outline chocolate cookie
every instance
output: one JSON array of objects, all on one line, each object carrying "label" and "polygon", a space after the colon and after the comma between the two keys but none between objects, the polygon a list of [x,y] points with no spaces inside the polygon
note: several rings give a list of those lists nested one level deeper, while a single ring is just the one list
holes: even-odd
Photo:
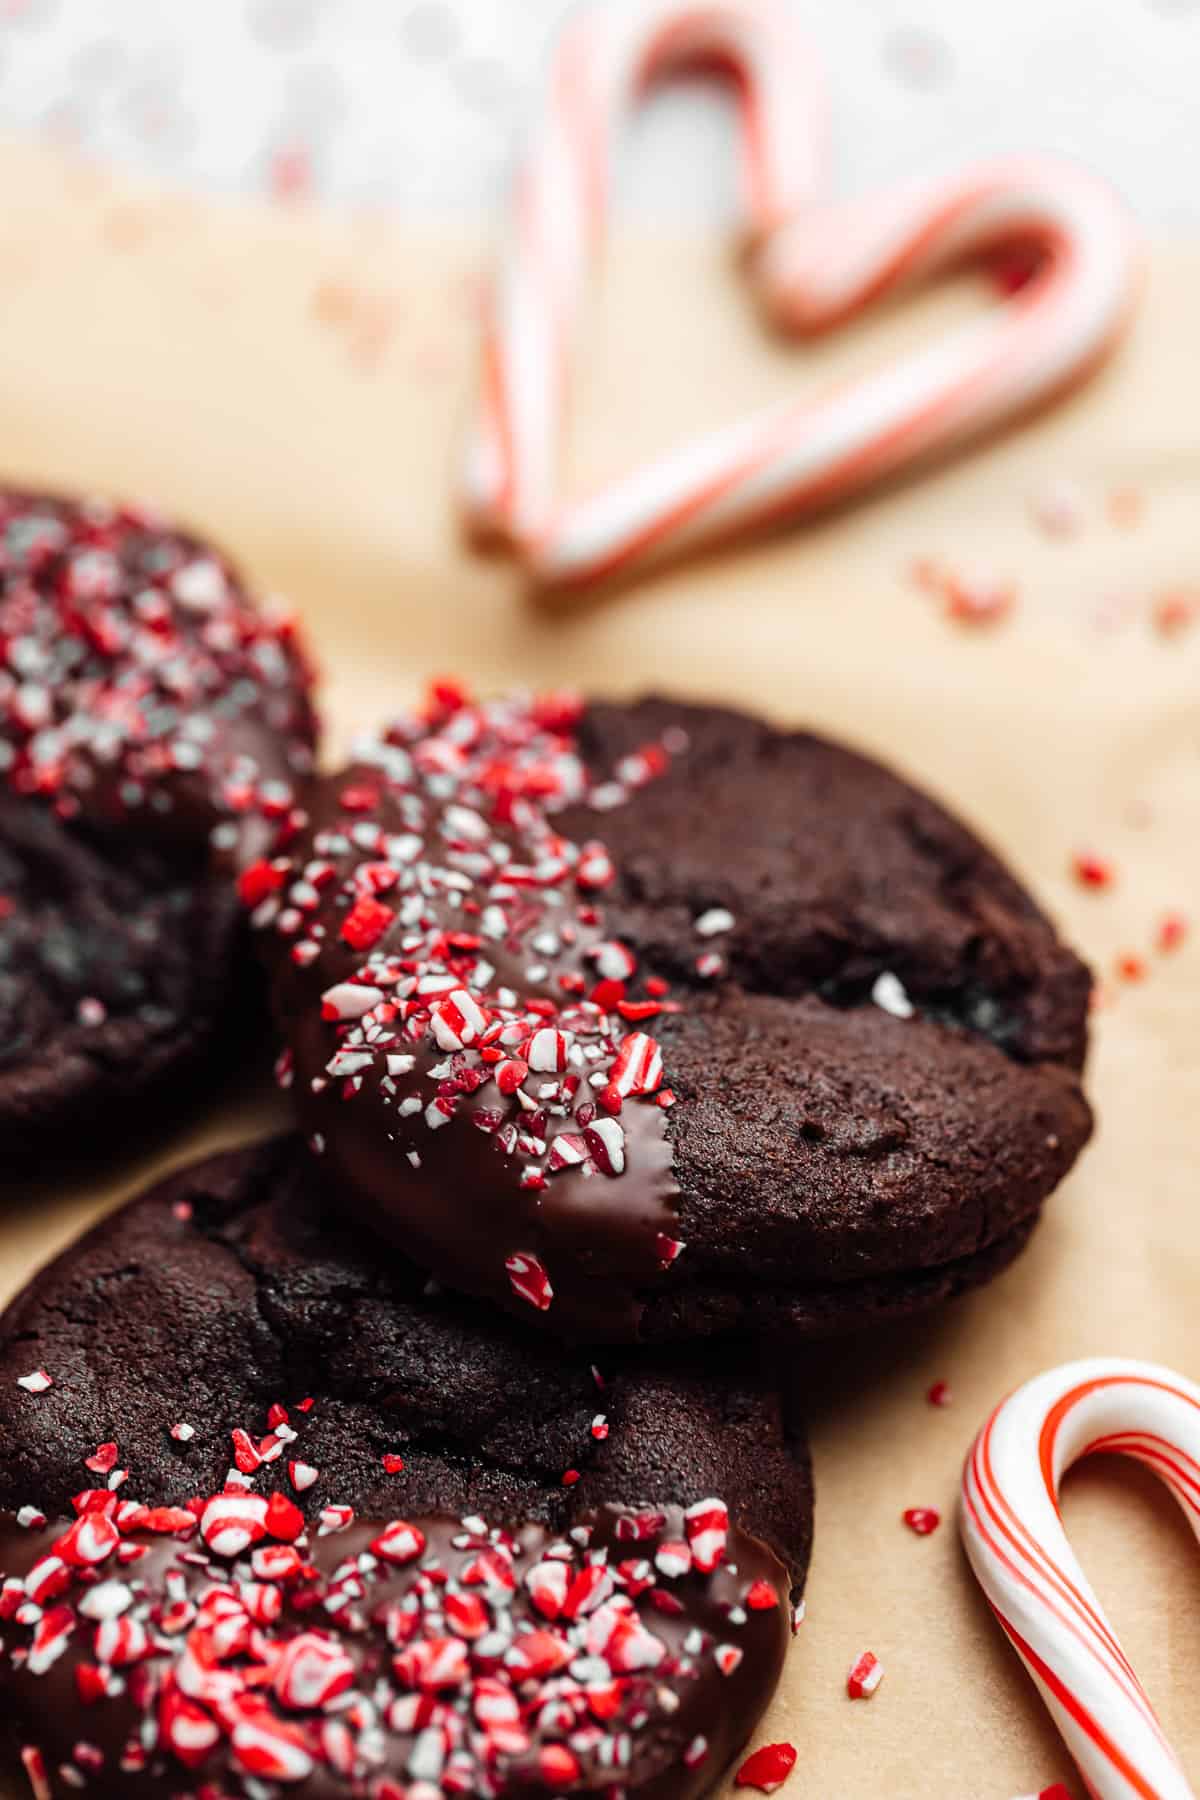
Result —
[{"label": "chocolate cookie", "polygon": [[355,1232],[330,1224],[314,1161],[294,1139],[191,1167],[116,1213],[39,1274],[0,1321],[0,1738],[43,1796],[216,1796],[253,1800],[300,1786],[307,1800],[438,1800],[455,1794],[525,1800],[551,1792],[689,1800],[710,1790],[765,1708],[781,1669],[811,1541],[811,1482],[800,1429],[753,1369],[724,1354],[592,1366],[460,1299],[424,1292],[424,1278],[397,1258],[387,1267]]},{"label": "chocolate cookie", "polygon": [[1090,1114],[1080,1086],[1090,977],[1028,896],[984,845],[926,796],[850,750],[730,712],[657,700],[583,708],[562,697],[469,705],[445,691],[310,795],[311,826],[256,875],[260,931],[299,1115],[348,1207],[447,1282],[507,1304],[569,1337],[654,1340],[747,1327],[821,1333],[930,1305],[996,1273],[1025,1243],[1040,1208],[1089,1137]]},{"label": "chocolate cookie", "polygon": [[[268,833],[293,810],[293,783],[310,769],[315,729],[308,697],[309,677],[289,623],[257,612],[231,568],[216,552],[143,512],[20,494],[0,494],[0,1159],[8,1171],[66,1151],[90,1153],[102,1132],[126,1136],[139,1103],[184,1091],[219,1027],[244,1020],[248,975],[227,866],[254,859]],[[226,864],[225,878],[214,878],[214,854]]]}]

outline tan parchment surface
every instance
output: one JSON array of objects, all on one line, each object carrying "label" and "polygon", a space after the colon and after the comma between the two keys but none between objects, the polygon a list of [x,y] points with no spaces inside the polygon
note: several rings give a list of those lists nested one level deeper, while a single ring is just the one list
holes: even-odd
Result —
[{"label": "tan parchment surface", "polygon": [[[0,150],[0,474],[154,497],[225,540],[261,582],[295,598],[321,657],[336,741],[410,697],[429,672],[458,669],[480,684],[572,682],[623,693],[653,682],[830,728],[894,761],[956,804],[1011,857],[1103,972],[1122,950],[1144,951],[1168,908],[1200,909],[1200,629],[1169,644],[1148,623],[1150,597],[1170,584],[1200,583],[1200,253],[1159,253],[1132,343],[1087,394],[984,452],[812,527],[592,602],[551,610],[532,605],[510,570],[462,551],[447,500],[453,445],[469,382],[476,242],[417,241],[382,222],[224,209],[119,187],[103,174],[12,146]],[[986,1410],[1005,1390],[1049,1362],[1110,1351],[1161,1359],[1200,1375],[1199,934],[1098,1014],[1091,1080],[1100,1133],[1020,1265],[992,1289],[919,1329],[797,1360],[810,1397],[820,1505],[808,1615],[764,1735],[794,1739],[803,1757],[789,1794],[1010,1800],[1059,1778],[1083,1793],[1027,1682],[977,1598],[951,1526],[918,1541],[898,1523],[904,1506],[952,1508],[962,1454]],[[599,474],[756,399],[866,361],[977,303],[964,289],[929,296],[814,353],[765,343],[718,246],[642,244],[618,252],[588,332],[573,477]],[[1188,1532],[1150,1480],[1107,1466],[1070,1484],[1068,1524],[1171,1733],[1200,1775],[1200,1578]],[[6,1294],[80,1226],[158,1169],[265,1126],[274,1101],[215,1107],[187,1134],[125,1163],[96,1186],[11,1194],[0,1212],[0,1284]],[[920,555],[984,567],[1019,583],[1017,615],[992,632],[950,626],[907,574]],[[1054,542],[1030,523],[1029,497],[1063,477],[1080,484],[1087,520],[1076,538]],[[1069,857],[1082,844],[1113,856],[1120,878],[1111,895],[1086,894],[1069,877]],[[845,1668],[870,1646],[888,1673],[869,1705],[844,1698]],[[1146,502],[1137,526],[1113,524],[1105,497],[1133,487]],[[935,1377],[951,1381],[955,1403],[939,1412],[922,1398]]]}]

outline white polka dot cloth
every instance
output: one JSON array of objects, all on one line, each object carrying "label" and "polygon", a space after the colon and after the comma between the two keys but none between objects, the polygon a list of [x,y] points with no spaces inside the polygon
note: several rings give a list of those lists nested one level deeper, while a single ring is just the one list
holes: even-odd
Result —
[{"label": "white polka dot cloth", "polygon": [[[406,215],[468,215],[496,208],[517,126],[536,82],[543,50],[570,0],[119,0],[0,0],[0,130],[40,131],[173,181],[214,189],[318,194],[341,204],[384,204]],[[1186,231],[1200,227],[1200,186],[1194,180],[1196,70],[1200,69],[1199,0],[1007,0],[1002,7],[979,0],[796,0],[825,62],[833,99],[837,179],[848,190],[897,174],[936,169],[961,156],[1014,148],[1049,148],[1074,153],[1116,180],[1152,228]],[[713,96],[682,90],[656,101],[636,147],[639,178],[628,204],[654,220],[723,217],[734,199],[728,124]]]}]

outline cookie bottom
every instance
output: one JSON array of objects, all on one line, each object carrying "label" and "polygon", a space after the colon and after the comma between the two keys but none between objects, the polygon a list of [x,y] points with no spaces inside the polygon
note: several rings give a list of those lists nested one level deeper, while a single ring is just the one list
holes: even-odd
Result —
[{"label": "cookie bottom", "polygon": [[654,1296],[648,1301],[640,1324],[644,1342],[667,1342],[688,1334],[702,1336],[736,1332],[814,1340],[849,1334],[923,1314],[990,1282],[1016,1260],[1034,1231],[1042,1212],[1040,1207],[1005,1236],[977,1252],[928,1269],[849,1282],[821,1284],[799,1289],[764,1284],[707,1284]]}]

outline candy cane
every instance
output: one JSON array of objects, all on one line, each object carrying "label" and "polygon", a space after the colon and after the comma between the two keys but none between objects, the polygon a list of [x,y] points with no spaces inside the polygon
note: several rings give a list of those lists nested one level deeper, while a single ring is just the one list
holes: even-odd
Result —
[{"label": "candy cane", "polygon": [[[848,206],[816,204],[818,92],[794,17],[769,0],[691,8],[663,1],[640,13],[591,11],[567,31],[555,60],[547,116],[520,181],[516,231],[485,346],[482,412],[467,459],[466,508],[475,525],[506,538],[544,583],[581,585],[772,521],[813,511],[1010,418],[1089,373],[1116,342],[1132,308],[1139,260],[1134,235],[1121,203],[1107,187],[1071,165],[1041,156],[993,162],[934,182],[916,182]],[[576,503],[556,503],[556,480],[573,319],[606,220],[609,166],[618,123],[648,78],[707,54],[734,66],[742,83],[750,158],[751,275],[766,311],[787,331],[801,336],[830,329],[896,288],[970,256],[1017,246],[1039,259],[1031,278],[1000,307],[877,372],[821,395],[778,404],[693,441]]]},{"label": "candy cane", "polygon": [[1070,1364],[1034,1379],[1003,1402],[978,1436],[964,1471],[960,1524],[968,1556],[1001,1624],[1035,1680],[1089,1788],[1101,1800],[1195,1800],[1195,1795],[1066,1537],[1057,1503],[1061,1478],[1071,1463],[1092,1452],[1123,1452],[1148,1465],[1167,1483],[1200,1536],[1200,1388],[1161,1367],[1117,1359],[1096,1359]]},{"label": "candy cane", "polygon": [[621,123],[650,85],[674,73],[699,67],[720,70],[736,83],[740,104],[745,202],[752,237],[762,237],[809,202],[816,192],[821,100],[810,57],[784,7],[775,0],[718,0],[712,5],[679,6],[678,0],[653,0],[638,6],[607,4],[582,12],[569,23],[555,47],[543,112],[517,179],[513,233],[484,336],[481,408],[466,460],[465,504],[474,528],[524,545],[544,533],[555,510],[557,462],[575,317],[607,224],[614,156]]}]

